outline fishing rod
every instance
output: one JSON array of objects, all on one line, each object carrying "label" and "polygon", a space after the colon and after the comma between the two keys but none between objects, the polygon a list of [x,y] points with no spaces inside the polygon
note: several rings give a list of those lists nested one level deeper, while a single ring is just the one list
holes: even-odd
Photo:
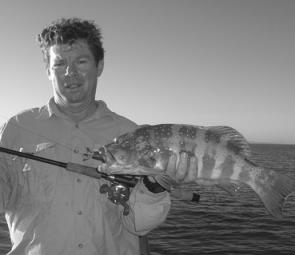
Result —
[{"label": "fishing rod", "polygon": [[[134,187],[138,181],[138,176],[126,175],[109,175],[105,173],[98,171],[98,168],[87,166],[80,164],[68,162],[68,163],[58,161],[43,157],[37,156],[33,154],[14,150],[2,147],[0,147],[0,152],[21,157],[30,159],[48,164],[57,166],[65,169],[71,172],[80,174],[97,179],[104,179],[110,182],[110,185],[105,184],[101,185],[100,192],[103,193],[107,193],[108,197],[113,203],[122,205],[124,208],[123,214],[128,216],[130,209],[127,203],[129,199],[130,193],[130,188]],[[103,159],[100,160],[103,161]]]},{"label": "fishing rod", "polygon": [[[0,152],[21,157],[30,159],[48,164],[57,166],[65,169],[71,172],[80,174],[97,179],[104,179],[110,182],[110,185],[102,184],[100,190],[101,193],[107,193],[108,197],[113,203],[122,205],[124,209],[123,215],[128,215],[129,211],[129,206],[126,202],[129,200],[130,192],[130,188],[133,188],[137,183],[140,176],[132,175],[109,175],[103,172],[99,172],[98,168],[93,167],[71,162],[66,163],[35,155],[32,153],[28,153],[14,150],[6,148],[0,146]],[[188,191],[184,191],[183,194],[176,194],[180,192],[176,189],[173,194],[176,199],[187,201],[195,202],[199,202],[200,195],[194,192]],[[93,158],[100,161],[104,162],[104,159],[98,155],[94,153]]]},{"label": "fishing rod", "polygon": [[129,175],[109,175],[105,173],[101,172],[98,171],[98,168],[87,166],[81,164],[68,162],[68,163],[58,161],[43,157],[37,156],[32,153],[28,153],[14,150],[2,147],[0,147],[0,152],[2,152],[13,155],[34,160],[52,165],[53,165],[64,168],[69,171],[77,173],[88,176],[93,178],[100,179],[102,178],[107,180],[111,182],[115,182],[120,183],[129,187],[134,187],[137,182],[137,178],[133,176]]}]

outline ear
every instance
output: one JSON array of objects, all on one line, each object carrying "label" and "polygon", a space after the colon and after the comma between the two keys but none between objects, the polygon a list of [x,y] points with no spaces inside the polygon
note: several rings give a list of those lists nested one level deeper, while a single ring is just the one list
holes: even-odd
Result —
[{"label": "ear", "polygon": [[97,67],[97,77],[101,77],[99,76],[101,75],[104,68],[104,60],[103,59],[99,61]]},{"label": "ear", "polygon": [[46,71],[48,77],[49,79],[51,74],[49,68],[47,66]]},{"label": "ear", "polygon": [[49,66],[50,65],[46,66],[46,73],[49,80],[51,80],[51,72]]}]

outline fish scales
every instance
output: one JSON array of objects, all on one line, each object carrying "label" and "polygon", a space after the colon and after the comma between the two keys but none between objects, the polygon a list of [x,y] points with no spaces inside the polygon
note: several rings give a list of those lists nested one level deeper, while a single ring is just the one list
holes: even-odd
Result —
[{"label": "fish scales", "polygon": [[115,142],[109,144],[104,146],[105,154],[105,160],[108,167],[108,173],[113,174],[156,175],[164,175],[169,158],[173,154],[177,155],[178,161],[182,152],[186,152],[189,157],[195,157],[197,160],[197,166],[194,173],[190,173],[195,177],[194,183],[219,184],[217,185],[237,184],[244,183],[254,190],[262,201],[269,212],[273,215],[279,217],[282,215],[282,207],[285,200],[295,189],[295,183],[294,179],[284,176],[273,170],[263,168],[254,164],[248,159],[251,153],[250,146],[242,135],[234,129],[226,126],[218,126],[208,127],[177,124],[162,124],[158,125],[142,126],[132,132],[125,134],[117,138]]}]

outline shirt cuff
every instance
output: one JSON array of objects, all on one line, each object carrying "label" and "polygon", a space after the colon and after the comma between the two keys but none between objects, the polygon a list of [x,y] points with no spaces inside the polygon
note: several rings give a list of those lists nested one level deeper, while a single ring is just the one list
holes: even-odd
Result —
[{"label": "shirt cuff", "polygon": [[142,179],[136,188],[137,189],[134,204],[135,226],[135,230],[138,232],[145,231],[149,231],[153,229],[165,221],[167,216],[170,209],[171,202],[170,198],[170,194],[168,192],[154,193],[148,190],[142,182]]}]

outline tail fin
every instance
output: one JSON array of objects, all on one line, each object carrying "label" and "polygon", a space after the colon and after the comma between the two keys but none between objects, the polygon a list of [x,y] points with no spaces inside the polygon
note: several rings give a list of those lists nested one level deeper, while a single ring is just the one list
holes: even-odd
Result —
[{"label": "tail fin", "polygon": [[266,208],[273,216],[278,218],[282,218],[282,210],[285,202],[289,195],[295,191],[295,179],[288,176],[283,175],[272,170],[266,169],[259,169],[264,177],[262,182],[262,179],[259,183],[263,183],[258,192],[256,191],[264,204]]}]

